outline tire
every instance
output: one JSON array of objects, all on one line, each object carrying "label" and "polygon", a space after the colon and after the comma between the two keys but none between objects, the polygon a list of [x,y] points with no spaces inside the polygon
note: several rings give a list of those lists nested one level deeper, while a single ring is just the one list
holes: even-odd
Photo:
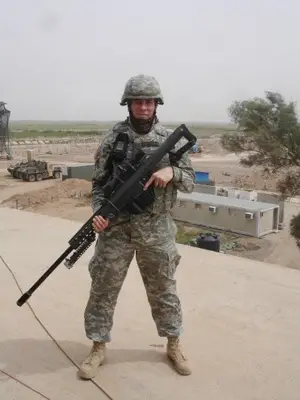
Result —
[{"label": "tire", "polygon": [[54,171],[53,174],[53,178],[55,179],[59,179],[61,175],[59,171]]},{"label": "tire", "polygon": [[36,178],[35,174],[29,174],[28,176],[28,180],[29,182],[33,182],[37,179]]},{"label": "tire", "polygon": [[43,178],[42,173],[41,175],[40,173],[36,175],[36,180],[39,181],[43,180]]}]

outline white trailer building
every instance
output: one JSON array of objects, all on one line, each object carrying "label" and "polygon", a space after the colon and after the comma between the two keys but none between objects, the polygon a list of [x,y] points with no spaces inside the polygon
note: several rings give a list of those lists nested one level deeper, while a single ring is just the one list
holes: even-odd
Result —
[{"label": "white trailer building", "polygon": [[175,220],[222,230],[255,237],[261,237],[267,234],[278,231],[279,225],[279,205],[268,203],[220,196],[194,192],[189,194],[178,192],[178,197],[176,206],[172,209],[172,214]]}]

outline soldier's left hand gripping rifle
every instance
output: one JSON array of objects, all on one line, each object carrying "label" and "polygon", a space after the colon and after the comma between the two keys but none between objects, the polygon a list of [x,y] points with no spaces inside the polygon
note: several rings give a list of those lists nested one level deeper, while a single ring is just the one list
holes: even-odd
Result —
[{"label": "soldier's left hand gripping rifle", "polygon": [[[17,306],[22,306],[55,269],[65,260],[64,264],[68,269],[72,268],[75,263],[91,245],[96,237],[92,224],[94,217],[98,215],[110,220],[116,218],[120,211],[127,208],[139,210],[141,202],[140,200],[148,191],[153,193],[153,186],[144,191],[144,185],[155,170],[156,166],[167,153],[174,159],[180,159],[183,154],[196,143],[196,138],[183,123],[173,131],[174,132],[150,155],[140,152],[132,162],[126,162],[118,166],[113,182],[113,187],[109,187],[109,195],[104,197],[100,207],[68,242],[69,246],[33,285],[30,289],[21,296],[17,301]],[[187,143],[180,148],[176,152],[172,152],[176,143],[184,137],[187,139]],[[72,251],[74,253],[67,259]]]}]

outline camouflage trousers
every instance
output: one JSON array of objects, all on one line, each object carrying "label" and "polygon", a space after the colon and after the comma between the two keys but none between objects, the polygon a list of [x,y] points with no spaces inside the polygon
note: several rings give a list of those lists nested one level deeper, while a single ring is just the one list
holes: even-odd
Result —
[{"label": "camouflage trousers", "polygon": [[175,238],[176,234],[176,226],[169,212],[156,215],[147,215],[143,214],[131,216],[130,220],[109,226],[99,236],[95,248],[94,254],[89,264],[89,270],[92,282],[89,296],[84,315],[86,336],[91,340],[110,342],[110,333],[112,328],[114,312],[118,296],[126,276],[130,264],[135,254],[137,263],[144,283],[153,318],[159,336],[179,336],[182,331],[182,313],[181,304],[177,294],[176,283],[174,276],[181,257],[177,251]]}]

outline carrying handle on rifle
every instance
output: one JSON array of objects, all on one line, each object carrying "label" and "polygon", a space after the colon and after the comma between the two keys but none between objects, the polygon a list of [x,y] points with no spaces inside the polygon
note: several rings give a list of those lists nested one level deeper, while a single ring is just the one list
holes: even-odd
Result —
[{"label": "carrying handle on rifle", "polygon": [[193,145],[194,143],[196,139],[196,138],[189,130],[186,126],[187,125],[183,124],[181,125],[180,125],[179,129],[182,131],[183,135],[189,142],[193,142]]},{"label": "carrying handle on rifle", "polygon": [[189,141],[174,153],[170,153],[171,158],[175,161],[180,159],[184,153],[194,146],[195,142],[196,144],[197,139],[188,129],[185,124],[181,124],[176,130],[176,131],[179,130],[181,131],[183,137],[184,137]]}]

